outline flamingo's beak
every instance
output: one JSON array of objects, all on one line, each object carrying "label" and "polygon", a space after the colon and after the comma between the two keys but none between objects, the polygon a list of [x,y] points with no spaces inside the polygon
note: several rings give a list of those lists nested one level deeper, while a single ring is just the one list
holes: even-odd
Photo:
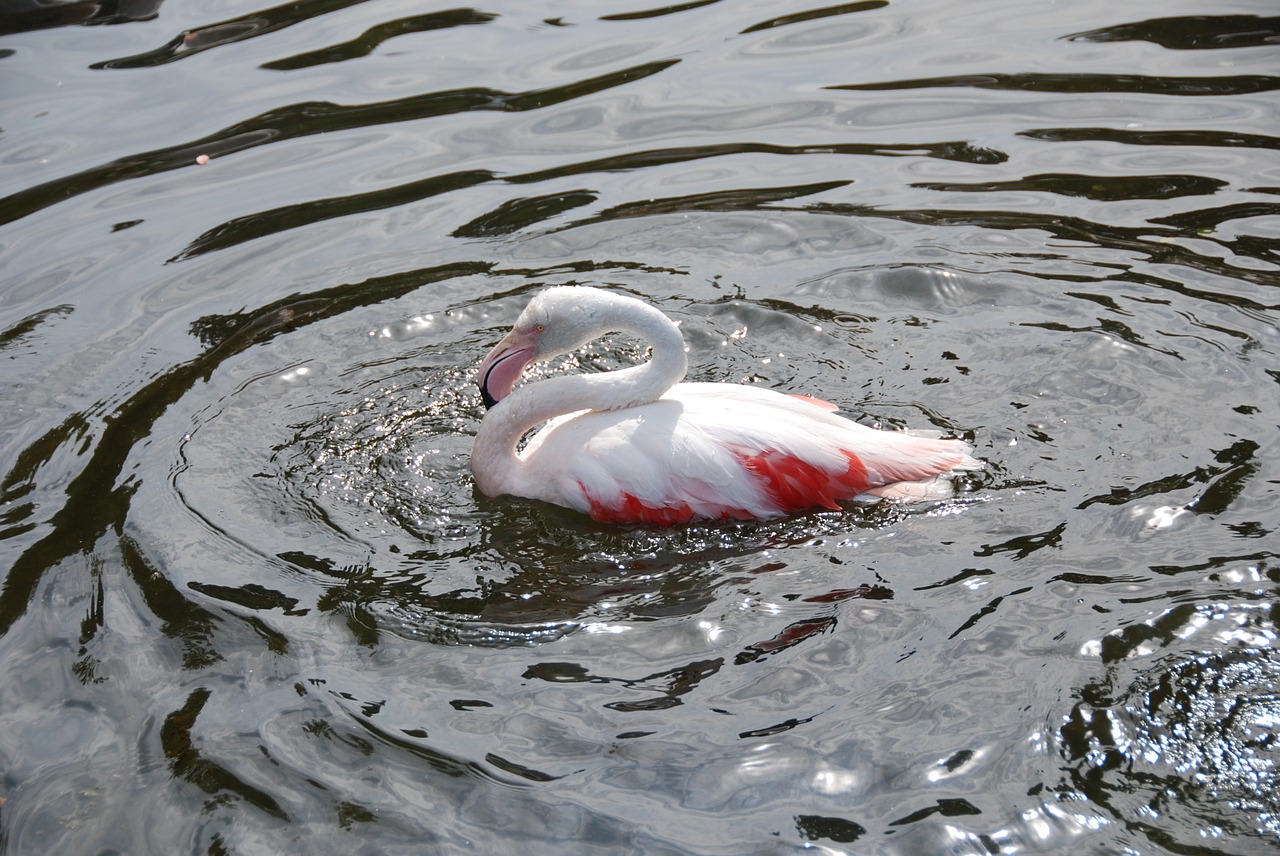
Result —
[{"label": "flamingo's beak", "polygon": [[516,381],[527,366],[533,360],[536,351],[533,336],[512,331],[489,352],[480,364],[477,381],[484,406],[488,409],[496,405],[498,401],[510,394]]}]

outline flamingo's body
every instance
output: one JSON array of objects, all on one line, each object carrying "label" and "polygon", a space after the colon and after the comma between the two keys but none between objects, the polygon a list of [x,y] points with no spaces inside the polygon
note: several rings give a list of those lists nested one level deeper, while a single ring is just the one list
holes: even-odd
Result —
[{"label": "flamingo's body", "polygon": [[[696,519],[769,518],[812,508],[838,509],[838,503],[866,494],[913,499],[944,497],[949,490],[942,478],[954,471],[982,468],[963,441],[934,439],[868,428],[836,415],[828,402],[744,385],[680,382],[686,371],[685,345],[676,325],[651,306],[633,298],[584,287],[556,287],[536,295],[508,335],[482,361],[479,384],[488,410],[473,448],[472,466],[479,489],[488,495],[507,494],[543,500],[584,512],[599,521],[667,525]],[[654,348],[650,362],[614,372],[556,377],[510,392],[529,362],[558,356],[613,330],[645,337]],[[546,422],[519,453],[516,446],[524,433]]]}]

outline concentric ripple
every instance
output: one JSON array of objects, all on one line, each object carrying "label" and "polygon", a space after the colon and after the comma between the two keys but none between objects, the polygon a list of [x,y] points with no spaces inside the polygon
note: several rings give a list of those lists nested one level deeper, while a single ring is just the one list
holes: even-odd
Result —
[{"label": "concentric ripple", "polygon": [[[179,517],[142,520],[135,528],[198,531],[185,546],[205,555],[186,587],[236,606],[341,615],[358,638],[372,639],[384,631],[430,642],[511,646],[548,641],[588,626],[651,615],[695,614],[761,550],[773,545],[795,544],[850,527],[882,528],[911,515],[935,512],[876,505],[764,523],[722,522],[664,530],[607,528],[566,509],[510,498],[487,499],[474,490],[469,465],[471,442],[482,413],[466,352],[478,359],[527,299],[520,296],[410,317],[354,335],[350,316],[313,325],[306,336],[284,336],[226,366],[178,408],[194,414],[181,430],[168,479],[145,478],[144,492],[164,483],[172,493],[153,504]],[[845,330],[798,321],[790,308],[733,302],[683,310],[685,331],[711,378],[795,383],[794,372],[840,342]],[[613,336],[574,356],[534,370],[535,376],[565,371],[606,371],[646,358],[642,343]]]}]

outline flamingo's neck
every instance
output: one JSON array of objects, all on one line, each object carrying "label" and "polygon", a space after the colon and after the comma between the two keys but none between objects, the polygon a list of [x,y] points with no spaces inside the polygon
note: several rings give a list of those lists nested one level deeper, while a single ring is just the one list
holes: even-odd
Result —
[{"label": "flamingo's neck", "polygon": [[655,400],[685,377],[687,366],[685,343],[677,325],[656,309],[638,301],[609,301],[590,312],[590,329],[584,343],[615,330],[647,341],[652,348],[651,358],[643,364],[601,374],[559,376],[521,387],[489,409],[482,422],[473,447],[472,466],[477,485],[486,495],[513,494],[529,496],[543,492],[525,484],[525,463],[516,450],[519,441],[527,432],[554,417],[585,410],[615,410],[641,405]]}]

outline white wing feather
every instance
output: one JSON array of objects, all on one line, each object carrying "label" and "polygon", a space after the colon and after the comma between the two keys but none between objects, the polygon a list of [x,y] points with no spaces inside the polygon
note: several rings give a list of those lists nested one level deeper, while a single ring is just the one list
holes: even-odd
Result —
[{"label": "white wing feather", "polygon": [[850,453],[866,468],[867,483],[878,495],[933,499],[939,491],[927,486],[949,470],[981,468],[960,440],[940,440],[868,428],[831,412],[824,403],[750,386],[688,382],[674,387],[656,402],[617,411],[582,411],[552,420],[530,440],[522,455],[546,500],[590,512],[593,500],[610,503],[627,494],[652,509],[685,502],[696,516],[717,517],[731,508],[766,517],[792,510],[778,507],[766,483],[743,463],[743,456],[775,455],[798,460],[838,477],[850,468]]}]

